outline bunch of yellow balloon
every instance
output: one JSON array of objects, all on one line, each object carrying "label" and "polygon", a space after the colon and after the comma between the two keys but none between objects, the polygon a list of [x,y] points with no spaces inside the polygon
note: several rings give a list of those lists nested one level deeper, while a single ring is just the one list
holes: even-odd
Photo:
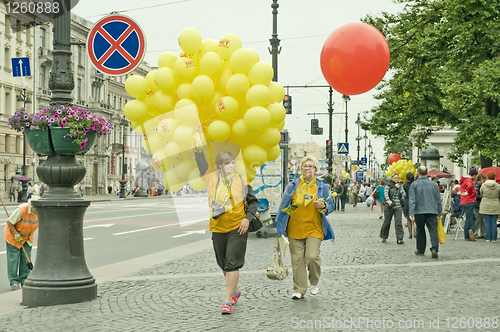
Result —
[{"label": "bunch of yellow balloon", "polygon": [[281,103],[286,92],[281,84],[272,81],[274,74],[272,66],[262,61],[255,50],[243,48],[241,40],[237,35],[230,33],[223,36],[218,42],[212,39],[202,40],[201,34],[194,28],[186,28],[179,35],[178,42],[181,49],[179,56],[171,52],[164,52],[158,59],[158,69],[150,71],[145,78],[137,75],[132,75],[126,80],[125,87],[127,93],[136,99],[127,102],[124,108],[124,114],[130,120],[135,131],[144,135],[144,148],[152,154],[152,166],[158,171],[165,172],[164,178],[166,187],[173,191],[179,190],[187,181],[194,190],[205,190],[205,183],[200,179],[194,158],[194,150],[213,142],[232,142],[240,147],[242,154],[237,159],[237,169],[251,180],[255,177],[255,168],[266,162],[275,160],[280,154],[279,142],[281,137],[280,131],[284,127],[286,111]]},{"label": "bunch of yellow balloon", "polygon": [[344,170],[342,170],[341,174],[343,175],[341,176],[347,179],[350,177],[350,173],[349,173]]},{"label": "bunch of yellow balloon", "polygon": [[412,160],[401,159],[396,162],[393,162],[390,166],[388,170],[386,171],[385,175],[389,177],[392,173],[396,173],[399,175],[399,179],[405,181],[406,183],[406,175],[409,173],[416,175],[416,171],[415,166]]}]

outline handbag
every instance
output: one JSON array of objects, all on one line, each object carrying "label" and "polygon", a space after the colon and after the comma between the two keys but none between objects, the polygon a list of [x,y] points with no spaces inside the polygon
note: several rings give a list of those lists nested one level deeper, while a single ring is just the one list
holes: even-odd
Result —
[{"label": "handbag", "polygon": [[[257,211],[256,213],[250,212],[253,216],[253,217],[250,221],[249,225],[248,232],[255,232],[262,228],[263,224],[260,218],[260,213]],[[247,212],[248,203],[246,198],[246,194],[242,192],[244,196],[244,210],[246,214]],[[242,177],[240,175],[241,185],[244,189],[244,185]]]},{"label": "handbag", "polygon": [[282,280],[287,277],[289,272],[283,261],[279,239],[279,236],[277,235],[275,240],[273,256],[272,256],[270,264],[267,270],[266,276],[271,279],[276,280]]},{"label": "handbag", "polygon": [[438,236],[440,244],[444,244],[445,242],[445,237],[446,237],[445,233],[444,228],[441,222],[441,217],[438,217],[437,224],[438,222],[437,228]]},{"label": "handbag", "polygon": [[372,195],[375,199],[380,197],[378,196],[380,195],[378,190],[375,190]]}]

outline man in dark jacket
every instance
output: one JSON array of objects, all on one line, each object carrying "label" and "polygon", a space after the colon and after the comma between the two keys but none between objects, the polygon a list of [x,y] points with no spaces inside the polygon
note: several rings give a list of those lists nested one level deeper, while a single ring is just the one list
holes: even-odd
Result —
[{"label": "man in dark jacket", "polygon": [[340,182],[340,185],[337,192],[340,199],[341,211],[345,211],[345,206],[347,195],[347,188],[348,190],[345,180]]},{"label": "man in dark jacket", "polygon": [[431,180],[427,178],[427,168],[421,165],[418,169],[419,178],[410,185],[409,192],[409,211],[410,219],[416,222],[417,231],[416,234],[416,244],[417,250],[415,254],[420,255],[424,254],[426,246],[426,240],[425,225],[428,229],[431,242],[431,248],[432,258],[438,258],[439,240],[437,230],[437,217],[442,214],[442,202],[437,184]]},{"label": "man in dark jacket", "polygon": [[484,220],[482,214],[479,213],[479,209],[480,203],[482,198],[480,193],[480,189],[482,185],[486,180],[486,176],[483,174],[478,174],[476,179],[474,182],[474,186],[476,193],[476,203],[474,209],[474,214],[476,218],[475,227],[475,231],[474,233],[476,238],[484,238],[486,237],[484,224]]},{"label": "man in dark jacket", "polygon": [[466,216],[466,221],[464,227],[464,236],[466,241],[476,241],[474,233],[475,227],[475,223],[476,219],[474,213],[474,209],[476,201],[476,191],[474,187],[473,181],[476,179],[478,172],[474,167],[469,170],[469,175],[464,176],[460,180],[460,185],[461,197],[460,202],[462,209]]}]

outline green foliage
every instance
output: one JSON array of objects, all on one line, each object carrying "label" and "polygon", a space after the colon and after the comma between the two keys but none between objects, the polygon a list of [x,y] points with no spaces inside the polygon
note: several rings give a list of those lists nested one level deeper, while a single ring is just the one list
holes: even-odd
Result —
[{"label": "green foliage", "polygon": [[[456,139],[452,159],[458,161],[464,153],[477,152],[486,157],[497,159],[499,154],[490,146],[497,146],[498,141],[497,113],[500,100],[500,9],[500,1],[482,0],[417,0],[413,1],[397,0],[404,9],[401,13],[395,14],[383,13],[376,17],[366,16],[364,22],[375,26],[385,35],[391,50],[390,77],[378,86],[379,92],[375,97],[381,103],[371,110],[371,117],[362,124],[363,129],[370,130],[373,134],[385,137],[388,142],[407,140],[410,135],[415,139],[415,145],[421,148],[425,146],[425,141],[433,132],[445,127],[457,128],[460,132]],[[492,126],[486,131],[477,133],[473,131],[481,128],[486,124]]]}]

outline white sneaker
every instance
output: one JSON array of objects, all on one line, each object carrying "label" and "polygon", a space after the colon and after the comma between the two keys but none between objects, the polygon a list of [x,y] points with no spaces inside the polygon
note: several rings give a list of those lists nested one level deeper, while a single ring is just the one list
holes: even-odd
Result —
[{"label": "white sneaker", "polygon": [[302,299],[303,297],[304,296],[300,293],[296,292],[294,293],[293,294],[292,299]]},{"label": "white sneaker", "polygon": [[310,291],[312,295],[316,295],[319,291],[319,285],[311,285],[311,287]]}]

